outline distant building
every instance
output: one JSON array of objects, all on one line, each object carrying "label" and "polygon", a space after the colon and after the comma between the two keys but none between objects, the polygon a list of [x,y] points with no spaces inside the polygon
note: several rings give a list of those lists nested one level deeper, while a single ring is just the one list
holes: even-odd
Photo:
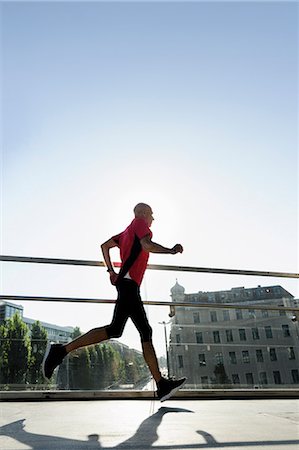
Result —
[{"label": "distant building", "polygon": [[0,324],[4,322],[7,319],[11,317],[12,317],[17,311],[22,318],[23,316],[23,306],[8,302],[0,301]]},{"label": "distant building", "polygon": [[[280,286],[273,286],[250,288],[239,287],[224,291],[204,292],[185,294],[185,289],[177,283],[171,290],[172,301],[186,303],[223,303],[234,305],[233,309],[194,308],[190,307],[175,307],[175,314],[172,319],[170,335],[169,355],[171,372],[177,376],[188,376],[189,387],[206,388],[212,388],[216,386],[231,387],[269,387],[273,385],[290,385],[299,384],[299,341],[298,322],[292,320],[292,313],[281,311],[255,310],[254,306],[297,306],[298,302],[290,293]],[[238,309],[242,306],[248,305],[248,309]]]},{"label": "distant building", "polygon": [[[66,343],[70,341],[73,333],[74,329],[73,327],[64,327],[40,321],[41,326],[45,328],[48,334],[48,339],[50,342],[61,343]],[[31,331],[33,323],[37,321],[30,318],[23,317],[23,306],[8,302],[2,301],[0,304],[0,324],[4,322],[7,319],[13,316],[17,311],[22,319],[27,325]]]}]

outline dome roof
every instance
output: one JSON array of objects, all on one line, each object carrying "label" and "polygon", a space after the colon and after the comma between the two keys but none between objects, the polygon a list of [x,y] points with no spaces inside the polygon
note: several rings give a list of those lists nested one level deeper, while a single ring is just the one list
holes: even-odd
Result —
[{"label": "dome roof", "polygon": [[176,279],[176,283],[171,289],[171,294],[173,295],[184,294],[185,290],[185,288],[183,286],[179,285],[178,281]]}]

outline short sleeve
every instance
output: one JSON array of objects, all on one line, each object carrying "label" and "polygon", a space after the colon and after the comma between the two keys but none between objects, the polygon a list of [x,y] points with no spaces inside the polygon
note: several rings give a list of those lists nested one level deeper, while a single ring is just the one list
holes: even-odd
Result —
[{"label": "short sleeve", "polygon": [[148,235],[152,236],[151,235],[151,232],[145,220],[140,218],[141,219],[135,219],[134,224],[134,231],[138,238],[141,239]]}]

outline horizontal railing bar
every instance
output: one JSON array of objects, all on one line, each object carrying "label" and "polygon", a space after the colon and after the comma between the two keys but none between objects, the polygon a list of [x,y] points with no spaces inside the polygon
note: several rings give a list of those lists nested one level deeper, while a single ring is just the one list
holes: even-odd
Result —
[{"label": "horizontal railing bar", "polygon": [[[147,305],[160,306],[187,307],[214,309],[233,309],[256,310],[269,310],[277,311],[281,310],[294,312],[299,311],[299,307],[283,307],[270,305],[262,306],[252,304],[243,305],[208,303],[169,302],[165,301],[148,301],[146,300],[142,302]],[[0,300],[13,301],[40,301],[63,302],[85,303],[104,304],[115,304],[116,300],[108,299],[86,298],[62,297],[33,296],[7,295],[0,295]]]},{"label": "horizontal railing bar", "polygon": [[[146,269],[152,270],[173,271],[204,273],[212,273],[238,275],[260,276],[286,278],[299,278],[299,273],[265,271],[261,271],[237,269],[208,268],[204,267],[181,266],[149,264]],[[7,262],[21,262],[30,263],[53,264],[70,265],[87,266],[106,267],[103,261],[67,259],[36,257],[8,256],[0,255],[0,261]],[[113,263],[115,267],[120,267],[120,263],[118,262]]]}]

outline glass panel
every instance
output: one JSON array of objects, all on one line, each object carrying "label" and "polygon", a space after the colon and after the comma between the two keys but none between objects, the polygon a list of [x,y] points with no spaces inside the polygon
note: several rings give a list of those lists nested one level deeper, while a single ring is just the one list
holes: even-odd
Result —
[{"label": "glass panel", "polygon": [[[219,320],[215,323],[211,319],[211,315],[209,309],[201,309],[201,321],[199,325],[189,323],[188,316],[188,308],[177,307],[175,318],[170,327],[170,363],[172,375],[188,377],[187,389],[215,388],[216,387],[231,388],[235,385],[245,388],[272,388],[278,385],[288,387],[298,384],[298,363],[299,359],[298,344],[298,322],[292,322],[292,314],[288,313],[283,315],[278,311],[267,311],[267,318],[261,310],[256,310],[254,316],[250,310],[242,310],[242,319],[236,314],[236,310],[230,309],[231,317],[228,324],[227,316],[222,310],[217,310]],[[172,344],[173,334],[179,325],[182,343],[179,350]],[[184,368],[179,368],[175,363],[175,355],[178,350],[185,358]],[[202,338],[202,342],[198,342],[196,338],[199,328]],[[197,367],[195,361],[200,361]],[[242,320],[242,328],[239,327]]]},{"label": "glass panel", "polygon": [[[172,306],[145,306],[153,332],[153,340],[162,374],[179,377],[185,375],[188,379],[185,389],[250,388],[299,388],[299,338],[298,323],[294,318],[292,311],[270,310],[271,306],[298,306],[298,302],[281,281],[267,282],[266,286],[250,281],[249,288],[235,288],[239,279],[228,275],[214,290],[207,275],[186,274],[191,286],[207,286],[207,290],[188,294],[177,282],[171,289]],[[0,302],[0,389],[156,389],[144,360],[139,335],[130,320],[121,338],[87,348],[75,351],[65,359],[49,383],[44,383],[40,369],[47,341],[65,343],[83,331],[110,323],[114,305],[101,304],[50,302],[10,302]],[[115,299],[115,289],[109,285],[102,269],[74,267],[47,267],[47,280],[42,275],[43,267],[27,265],[12,271],[5,284],[8,294],[68,296],[97,298],[101,297]],[[168,299],[171,284],[169,274],[157,274],[149,273],[141,291],[143,300],[155,300]],[[178,302],[194,303],[194,306],[174,306]],[[78,279],[86,281],[86,290],[78,283]],[[201,303],[210,303],[212,307],[196,307]],[[220,283],[214,275],[213,283]],[[225,303],[231,306],[228,310],[224,308]],[[215,303],[223,305],[215,309]],[[263,306],[268,310],[259,310]]]}]

